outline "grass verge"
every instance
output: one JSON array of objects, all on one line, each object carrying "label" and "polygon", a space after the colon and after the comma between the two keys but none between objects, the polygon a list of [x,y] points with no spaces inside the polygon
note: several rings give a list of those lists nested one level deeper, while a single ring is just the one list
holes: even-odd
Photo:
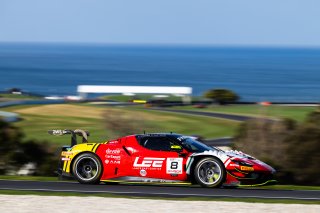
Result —
[{"label": "grass verge", "polygon": [[40,105],[11,107],[3,108],[3,110],[20,114],[22,120],[13,124],[22,129],[26,136],[26,139],[32,139],[45,140],[58,145],[70,144],[70,139],[66,137],[55,137],[47,135],[47,130],[54,129],[85,129],[91,132],[90,142],[103,142],[107,140],[116,138],[117,133],[105,128],[107,120],[103,118],[103,113],[107,113],[112,110],[118,110],[133,120],[138,118],[145,123],[146,130],[142,126],[140,132],[132,132],[132,134],[141,133],[145,130],[147,132],[175,132],[188,135],[200,135],[206,138],[223,137],[233,135],[239,123],[231,121],[200,116],[185,115],[180,114],[146,110],[141,107],[136,108],[132,107],[99,107],[80,104],[54,104],[52,105]]},{"label": "grass verge", "polygon": [[263,189],[280,190],[319,190],[320,192],[320,186],[308,186],[292,185],[270,185],[268,186],[251,187],[249,187],[243,186],[238,188],[249,189]]},{"label": "grass verge", "polygon": [[15,176],[4,175],[0,175],[0,180],[19,180],[36,181],[57,181],[58,179],[58,177],[54,177],[38,176],[19,176],[13,175]]}]

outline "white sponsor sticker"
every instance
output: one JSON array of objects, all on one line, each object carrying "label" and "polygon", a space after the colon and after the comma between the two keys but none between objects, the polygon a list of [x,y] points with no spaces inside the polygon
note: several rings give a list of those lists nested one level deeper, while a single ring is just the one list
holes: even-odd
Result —
[{"label": "white sponsor sticker", "polygon": [[121,160],[121,156],[117,155],[105,155],[105,158],[109,159],[120,160]]},{"label": "white sponsor sticker", "polygon": [[119,160],[110,160],[106,159],[105,162],[107,164],[119,164],[122,162]]},{"label": "white sponsor sticker", "polygon": [[142,169],[141,171],[140,169],[140,175],[144,177],[144,176],[148,175],[147,174],[146,170]]},{"label": "white sponsor sticker", "polygon": [[63,161],[70,161],[72,159],[68,158],[63,157],[63,158],[60,159]]},{"label": "white sponsor sticker", "polygon": [[62,135],[67,133],[67,131],[63,130],[52,130],[52,134],[55,135]]},{"label": "white sponsor sticker", "polygon": [[166,173],[169,174],[182,174],[183,172],[182,170],[183,158],[167,158],[166,167]]},{"label": "white sponsor sticker", "polygon": [[120,154],[120,149],[109,149],[109,147],[106,151],[106,154]]}]

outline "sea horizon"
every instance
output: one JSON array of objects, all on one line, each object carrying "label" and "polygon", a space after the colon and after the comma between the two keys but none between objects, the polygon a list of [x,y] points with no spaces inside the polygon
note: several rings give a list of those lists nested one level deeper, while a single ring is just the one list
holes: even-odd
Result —
[{"label": "sea horizon", "polygon": [[309,101],[318,102],[320,98],[320,48],[280,47],[248,47],[178,46],[169,46],[105,45],[41,43],[0,43],[0,91],[15,87],[20,88],[25,91],[47,95],[76,95],[76,87],[81,84],[92,85],[151,86],[188,86],[193,88],[193,95],[199,96],[209,89],[216,88],[224,88],[232,90],[239,94],[242,101],[291,101],[304,102]]}]

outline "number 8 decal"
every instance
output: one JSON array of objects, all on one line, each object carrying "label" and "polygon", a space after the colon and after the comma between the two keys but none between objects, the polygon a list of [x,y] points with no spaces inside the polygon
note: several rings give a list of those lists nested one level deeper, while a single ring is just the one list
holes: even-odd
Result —
[{"label": "number 8 decal", "polygon": [[178,167],[178,162],[174,161],[172,162],[171,163],[171,167],[169,168],[173,169],[177,169]]},{"label": "number 8 decal", "polygon": [[166,169],[166,173],[169,174],[182,174],[183,172],[182,170],[183,158],[167,158]]}]

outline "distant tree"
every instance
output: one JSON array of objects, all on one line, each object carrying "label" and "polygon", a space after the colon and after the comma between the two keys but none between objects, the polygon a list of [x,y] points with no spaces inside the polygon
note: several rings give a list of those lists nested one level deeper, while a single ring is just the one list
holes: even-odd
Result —
[{"label": "distant tree", "polygon": [[19,167],[30,162],[34,163],[36,166],[35,175],[39,175],[52,176],[56,175],[54,173],[57,169],[58,164],[57,159],[59,159],[58,153],[55,153],[56,148],[45,141],[30,140],[22,142],[18,149],[14,153],[12,157],[12,163],[18,167]]},{"label": "distant tree", "polygon": [[[320,156],[319,152],[320,148],[320,109],[309,113],[305,120],[305,122],[297,128],[293,135],[287,138],[286,140],[290,145],[286,151],[288,153],[288,169],[295,175],[295,179],[297,183],[307,184],[320,185],[320,173],[319,166]],[[303,170],[303,172],[300,171]]]},{"label": "distant tree", "polygon": [[9,165],[11,164],[14,153],[16,151],[20,144],[20,142],[23,137],[23,133],[16,127],[15,127],[9,123],[4,121],[0,119],[0,174],[4,174],[6,171]]},{"label": "distant tree", "polygon": [[277,171],[277,179],[282,183],[291,183],[309,185],[320,185],[320,179],[319,178],[320,174],[319,166],[320,156],[319,152],[320,148],[320,128],[319,124],[320,114],[319,110],[309,113],[304,123],[297,123],[291,119],[276,120],[256,119],[248,120],[241,124],[235,136],[233,147],[260,159],[273,166]]},{"label": "distant tree", "polygon": [[212,89],[204,93],[204,96],[209,99],[211,99],[216,102],[220,104],[221,105],[227,104],[229,102],[233,102],[238,100],[239,98],[239,96],[237,94],[230,90],[224,89]]},{"label": "distant tree", "polygon": [[305,124],[300,126],[291,137],[287,138],[288,148],[284,152],[288,156],[287,162],[286,169],[290,171],[294,176],[295,182],[299,184],[312,185],[320,185],[320,171],[319,166],[320,156],[319,152],[320,148],[320,130],[319,126],[312,124]]},{"label": "distant tree", "polygon": [[316,125],[320,127],[320,108],[317,110],[312,112],[308,115],[306,119],[306,123],[311,123]]},{"label": "distant tree", "polygon": [[31,163],[35,163],[37,167],[35,174],[53,176],[56,169],[58,163],[57,161],[58,157],[55,154],[56,147],[49,144],[44,141],[40,141],[32,140],[25,141],[23,132],[17,127],[11,124],[0,119],[0,174],[5,174],[9,171],[16,171],[20,169],[24,164]]},{"label": "distant tree", "polygon": [[276,167],[281,166],[285,160],[287,156],[282,153],[288,148],[288,143],[285,143],[286,138],[293,134],[295,127],[295,121],[290,119],[280,120],[275,120],[273,121],[265,119],[258,119],[252,119],[242,123],[239,128],[235,137],[235,142],[232,148],[238,149],[271,164]]}]

